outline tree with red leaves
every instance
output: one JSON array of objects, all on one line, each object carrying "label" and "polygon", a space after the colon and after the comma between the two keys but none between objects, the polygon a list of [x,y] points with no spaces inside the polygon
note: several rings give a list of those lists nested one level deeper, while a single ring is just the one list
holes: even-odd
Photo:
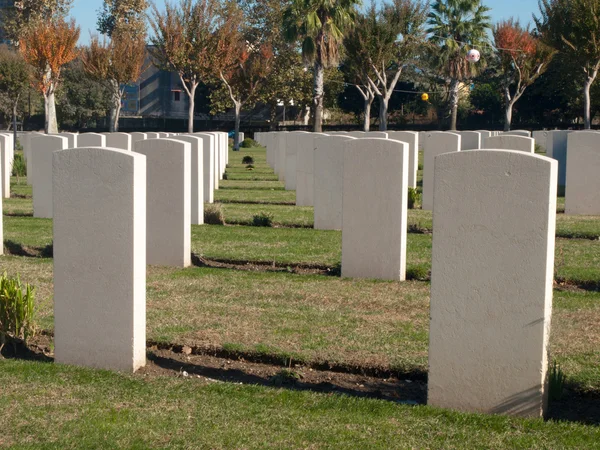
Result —
[{"label": "tree with red leaves", "polygon": [[505,118],[504,131],[510,131],[513,109],[514,105],[521,97],[527,88],[535,82],[546,70],[555,53],[556,52],[527,30],[523,28],[512,18],[499,23],[494,27],[493,34],[501,76],[501,83],[503,91],[505,104]]}]

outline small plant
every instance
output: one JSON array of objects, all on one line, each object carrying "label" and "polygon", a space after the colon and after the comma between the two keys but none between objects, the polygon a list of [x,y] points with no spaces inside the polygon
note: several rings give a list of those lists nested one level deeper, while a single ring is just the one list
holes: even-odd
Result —
[{"label": "small plant", "polygon": [[255,167],[253,164],[248,164],[246,167],[247,170],[249,171],[253,171]]},{"label": "small plant", "polygon": [[26,343],[28,338],[32,337],[35,333],[34,310],[34,301],[35,289],[28,284],[23,286],[18,275],[16,278],[8,277],[5,271],[0,278],[0,352],[6,343],[11,342],[15,348],[18,342]]},{"label": "small plant", "polygon": [[226,171],[223,175],[223,180],[228,180],[228,174]]},{"label": "small plant", "polygon": [[428,269],[423,266],[420,265],[411,267],[406,270],[406,280],[423,281],[430,281],[430,274]]},{"label": "small plant", "polygon": [[549,391],[549,399],[552,401],[557,401],[561,399],[563,394],[566,380],[566,376],[556,361],[554,361],[549,373],[548,387]]},{"label": "small plant", "polygon": [[421,199],[421,195],[417,189],[415,188],[409,187],[408,190],[408,209],[413,209],[417,206],[416,205],[420,203]]},{"label": "small plant", "polygon": [[272,377],[269,380],[272,385],[277,386],[292,385],[299,381],[300,381],[301,377],[298,373],[288,368],[284,368]]},{"label": "small plant", "polygon": [[253,164],[254,162],[254,160],[252,156],[247,155],[245,156],[244,156],[242,160],[242,164]]},{"label": "small plant", "polygon": [[252,226],[265,227],[272,227],[273,216],[274,215],[270,213],[260,212],[260,213],[253,216]]},{"label": "small plant", "polygon": [[240,147],[243,148],[251,148],[260,147],[260,144],[254,140],[250,138],[245,138],[243,142],[240,143]]},{"label": "small plant", "polygon": [[27,176],[27,166],[26,161],[22,152],[16,152],[14,156],[12,168],[12,176],[17,177],[17,182],[19,182],[19,178]]},{"label": "small plant", "polygon": [[221,205],[219,204],[206,204],[204,211],[204,220],[205,224],[216,225],[224,225],[225,221]]}]

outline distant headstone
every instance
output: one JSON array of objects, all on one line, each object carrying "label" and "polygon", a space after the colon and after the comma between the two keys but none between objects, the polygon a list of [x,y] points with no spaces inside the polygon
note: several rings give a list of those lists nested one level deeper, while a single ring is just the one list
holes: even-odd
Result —
[{"label": "distant headstone", "polygon": [[113,133],[109,133],[105,136],[106,140],[106,145],[107,147],[120,149],[128,151],[132,151],[132,135],[125,133],[120,133],[117,132]]},{"label": "distant headstone", "polygon": [[512,136],[531,137],[531,132],[530,132],[526,130],[513,130],[515,131],[510,131],[501,133],[500,136]]},{"label": "distant headstone", "polygon": [[472,150],[481,148],[481,133],[474,131],[461,131],[456,133],[461,136],[461,150]]},{"label": "distant headstone", "polygon": [[60,150],[64,150],[68,148],[68,138],[57,135],[43,135],[32,138],[31,143],[32,148],[31,155],[33,162],[32,187],[33,197],[33,215],[37,218],[53,218],[53,201],[52,188],[53,184],[52,177],[53,152]]},{"label": "distant headstone", "polygon": [[130,132],[131,140],[131,148],[133,149],[136,142],[147,139],[147,135],[145,133],[137,132],[132,132],[131,134]]},{"label": "distant headstone", "polygon": [[66,133],[59,133],[58,135],[62,137],[66,137],[68,140],[68,147],[66,148],[76,148],[79,146],[78,143],[78,138],[79,134],[77,133],[68,133],[64,132]]},{"label": "distant headstone", "polygon": [[567,140],[568,136],[571,131],[563,130],[548,131],[546,145],[547,143],[546,152],[547,156],[552,158],[558,161],[558,191],[559,195],[564,195],[566,183],[567,157]]},{"label": "distant headstone", "polygon": [[14,152],[9,137],[5,135],[0,135],[0,165],[2,172],[0,175],[0,190],[3,198],[10,198],[10,180],[14,156]]},{"label": "distant headstone", "polygon": [[482,150],[439,155],[435,162],[435,186],[433,216],[433,236],[428,387],[428,404],[462,411],[540,417],[545,410],[547,395],[547,358],[552,302],[556,197],[557,163],[548,158],[522,152]]},{"label": "distant headstone", "polygon": [[323,136],[327,134],[319,133],[303,133],[296,137],[298,143],[297,154],[296,189],[296,206],[314,206],[314,162],[315,146],[314,142],[316,137]]},{"label": "distant headstone", "polygon": [[516,135],[509,135],[505,133],[501,135],[484,139],[482,148],[487,149],[496,149],[520,151],[533,154],[535,151],[535,143],[534,139],[527,137]]},{"label": "distant headstone", "polygon": [[409,143],[409,158],[408,181],[408,187],[417,188],[417,179],[419,159],[419,133],[410,131],[388,131],[388,138],[399,141]]},{"label": "distant headstone", "polygon": [[344,152],[346,141],[356,139],[349,136],[341,135],[323,136],[315,137],[314,176],[314,228],[321,230],[342,230],[343,176]]},{"label": "distant headstone", "polygon": [[203,181],[204,203],[214,203],[214,197],[215,183],[218,188],[218,180],[215,180],[215,163],[214,165],[215,151],[214,136],[206,133],[196,133],[191,136],[199,137],[202,141],[203,169]]},{"label": "distant headstone", "polygon": [[285,173],[284,177],[286,190],[296,190],[297,156],[299,141],[298,137],[302,134],[307,134],[306,132],[300,131],[289,132],[286,138],[285,163]]},{"label": "distant headstone", "polygon": [[77,138],[77,146],[82,148],[89,147],[106,147],[106,136],[101,134],[93,133],[82,133]]},{"label": "distant headstone", "polygon": [[103,369],[133,372],[145,365],[146,351],[146,169],[144,156],[116,149],[88,148],[76,148],[53,153],[53,173],[54,211],[53,234],[54,288],[54,330],[55,362]]},{"label": "distant headstone", "polygon": [[443,132],[431,132],[426,134],[424,153],[423,187],[422,200],[422,209],[431,211],[433,207],[434,168],[435,164],[435,158],[443,153],[456,152],[460,151],[461,147],[461,136],[455,133]]},{"label": "distant headstone", "polygon": [[191,147],[190,143],[167,139],[151,139],[137,142],[134,150],[146,156],[147,176],[147,263],[153,265],[177,267],[188,267],[191,263]]},{"label": "distant headstone", "polygon": [[342,243],[342,277],[369,278],[400,281],[405,279],[406,271],[407,215],[408,180],[408,144],[386,139],[369,138],[353,140],[345,142],[343,175]]},{"label": "distant headstone", "polygon": [[568,134],[567,170],[566,178],[565,213],[573,215],[600,215],[600,134],[596,132],[580,131]]},{"label": "distant headstone", "polygon": [[203,164],[204,160],[203,149],[203,140],[200,136],[190,135],[182,135],[180,136],[174,136],[170,138],[178,141],[187,142],[191,145],[191,162],[190,166],[191,172],[191,224],[194,225],[204,224],[204,177]]}]

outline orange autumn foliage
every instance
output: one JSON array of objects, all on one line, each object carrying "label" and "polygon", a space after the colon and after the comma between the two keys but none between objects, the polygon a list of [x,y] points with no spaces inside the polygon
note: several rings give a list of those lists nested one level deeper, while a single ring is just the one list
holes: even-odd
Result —
[{"label": "orange autumn foliage", "polygon": [[46,96],[54,93],[59,82],[62,67],[76,58],[78,54],[76,46],[80,33],[80,29],[73,19],[69,22],[61,20],[44,22],[26,32],[19,42],[19,49],[25,60],[33,67],[35,75],[35,87]]}]

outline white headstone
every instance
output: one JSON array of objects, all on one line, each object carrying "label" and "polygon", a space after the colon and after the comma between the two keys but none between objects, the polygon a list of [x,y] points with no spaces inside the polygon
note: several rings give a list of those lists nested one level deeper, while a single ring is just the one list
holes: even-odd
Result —
[{"label": "white headstone", "polygon": [[136,152],[146,155],[147,175],[147,264],[154,265],[180,267],[188,267],[191,263],[191,147],[190,143],[167,139],[151,139],[143,141],[137,141],[135,148]]},{"label": "white headstone", "polygon": [[314,206],[314,168],[315,138],[321,136],[326,136],[326,134],[320,133],[303,133],[296,137],[298,144],[297,150],[296,191],[296,206]]},{"label": "white headstone", "polygon": [[444,153],[461,151],[461,136],[455,133],[443,132],[431,132],[426,134],[424,153],[423,187],[422,200],[422,209],[431,211],[433,207],[434,168],[435,164],[435,158],[439,155]]},{"label": "white headstone", "polygon": [[10,181],[14,156],[14,152],[11,145],[11,141],[8,136],[0,134],[0,167],[2,168],[2,172],[0,175],[0,190],[3,198],[10,198]]},{"label": "white headstone", "polygon": [[486,138],[484,139],[482,148],[487,149],[496,149],[520,151],[533,154],[535,151],[535,143],[534,139],[517,135],[509,135],[505,133],[498,136]]},{"label": "white headstone", "polygon": [[204,203],[214,203],[214,193],[215,185],[216,183],[218,188],[218,180],[215,180],[215,163],[214,165],[215,152],[214,135],[206,133],[196,133],[192,135],[199,138],[202,140],[203,168],[203,181]]},{"label": "white headstone", "polygon": [[160,134],[156,132],[146,132],[146,139],[158,139],[160,136]]},{"label": "white headstone", "polygon": [[460,131],[456,133],[461,136],[461,150],[472,150],[481,148],[481,133],[474,131]]},{"label": "white headstone", "polygon": [[66,133],[59,133],[59,136],[68,138],[68,147],[66,148],[76,148],[79,146],[78,143],[78,138],[79,134],[75,133],[68,133],[64,132]]},{"label": "white headstone", "polygon": [[106,136],[101,134],[93,133],[82,133],[77,138],[77,146],[82,148],[87,147],[106,147]]},{"label": "white headstone", "polygon": [[344,152],[346,141],[356,139],[349,136],[337,135],[335,136],[323,136],[315,137],[314,174],[314,228],[321,230],[342,230],[343,176]]},{"label": "white headstone", "polygon": [[32,147],[31,154],[33,161],[32,188],[33,194],[33,213],[36,218],[53,218],[52,176],[53,152],[66,149],[68,148],[68,138],[56,135],[44,135],[32,138],[31,145]]},{"label": "white headstone", "polygon": [[286,140],[285,159],[285,173],[284,178],[286,190],[296,190],[297,164],[297,155],[299,143],[297,138],[302,134],[307,134],[306,132],[300,131],[295,131],[287,134]]},{"label": "white headstone", "polygon": [[146,169],[144,156],[116,149],[96,148],[79,148],[55,152],[53,158],[54,220],[53,224],[54,298],[54,329],[55,361],[60,363],[104,369],[132,372],[145,365],[146,351]]},{"label": "white headstone", "polygon": [[546,150],[547,156],[557,160],[558,162],[558,178],[559,194],[562,194],[565,188],[566,183],[567,155],[567,140],[568,136],[571,131],[563,130],[548,131],[546,144],[547,144]]},{"label": "white headstone", "polygon": [[600,133],[584,131],[569,133],[568,138],[567,167],[566,180],[565,213],[575,215],[600,215]]},{"label": "white headstone", "polygon": [[408,178],[408,144],[386,139],[369,138],[345,141],[343,177],[342,242],[342,277],[369,278],[400,281],[405,279],[406,271],[407,216]]},{"label": "white headstone", "polygon": [[131,140],[131,148],[133,149],[136,142],[147,139],[147,135],[144,133],[136,132],[132,132],[131,134],[130,132]]},{"label": "white headstone", "polygon": [[191,147],[191,162],[190,166],[191,172],[191,224],[194,225],[204,224],[204,175],[203,164],[204,160],[203,149],[203,140],[200,136],[190,135],[184,135],[168,138],[190,143]]},{"label": "white headstone", "polygon": [[515,131],[510,131],[501,133],[500,136],[511,136],[509,135],[516,136],[527,137],[531,137],[531,132],[530,132],[526,130],[513,130]]},{"label": "white headstone", "polygon": [[417,188],[417,180],[419,156],[419,133],[410,131],[388,131],[388,138],[394,140],[409,143],[409,158],[408,181],[408,187]]},{"label": "white headstone", "polygon": [[546,377],[553,285],[557,163],[547,158],[521,152],[485,150],[446,154],[437,157],[435,163],[435,186],[433,216],[434,232],[433,236],[428,389],[428,404],[462,411],[540,417],[545,409],[547,394]]},{"label": "white headstone", "polygon": [[106,146],[112,148],[116,148],[128,151],[132,151],[132,135],[125,133],[120,133],[117,132],[113,133],[109,133],[105,136],[106,140]]}]

